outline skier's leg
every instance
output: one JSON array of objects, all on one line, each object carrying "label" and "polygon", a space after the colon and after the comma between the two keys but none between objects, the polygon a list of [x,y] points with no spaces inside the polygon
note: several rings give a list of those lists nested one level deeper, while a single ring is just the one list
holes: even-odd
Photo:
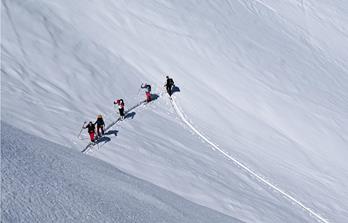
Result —
[{"label": "skier's leg", "polygon": [[151,101],[151,93],[150,92],[146,92],[146,96],[147,100],[146,98],[147,102],[149,102]]},{"label": "skier's leg", "polygon": [[167,91],[170,97],[171,95],[172,97],[172,89],[173,85],[168,85],[167,87]]},{"label": "skier's leg", "polygon": [[89,133],[91,142],[94,142],[95,141],[94,136],[94,132],[91,132]]},{"label": "skier's leg", "polygon": [[100,127],[101,126],[97,125],[97,135],[100,136]]},{"label": "skier's leg", "polygon": [[168,88],[168,93],[170,97],[172,94],[172,86],[171,84]]},{"label": "skier's leg", "polygon": [[124,108],[122,108],[119,110],[120,112],[121,119],[124,119]]}]

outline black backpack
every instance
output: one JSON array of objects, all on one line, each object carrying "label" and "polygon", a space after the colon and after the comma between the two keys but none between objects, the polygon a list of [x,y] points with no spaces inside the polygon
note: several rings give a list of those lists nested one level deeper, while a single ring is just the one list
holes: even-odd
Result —
[{"label": "black backpack", "polygon": [[89,134],[90,132],[94,132],[95,128],[95,125],[93,123],[89,123],[87,126]]},{"label": "black backpack", "polygon": [[96,122],[97,125],[100,126],[105,124],[103,118],[98,118]]}]

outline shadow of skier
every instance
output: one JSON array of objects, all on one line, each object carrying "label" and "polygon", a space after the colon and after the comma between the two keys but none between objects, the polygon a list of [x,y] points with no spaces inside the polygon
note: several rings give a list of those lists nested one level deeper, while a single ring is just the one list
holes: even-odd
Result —
[{"label": "shadow of skier", "polygon": [[100,137],[96,140],[96,142],[97,144],[102,142],[106,143],[112,140],[108,137],[106,136],[102,136]]},{"label": "shadow of skier", "polygon": [[117,136],[118,132],[118,130],[110,130],[103,135],[112,135]]},{"label": "shadow of skier", "polygon": [[135,118],[133,117],[137,114],[134,112],[130,112],[125,115],[125,119],[130,119],[128,118],[133,119]]},{"label": "shadow of skier", "polygon": [[175,84],[172,88],[172,95],[177,92],[180,92],[180,88],[177,86]]},{"label": "shadow of skier", "polygon": [[151,101],[154,101],[158,99],[159,97],[159,95],[157,94],[151,94]]}]

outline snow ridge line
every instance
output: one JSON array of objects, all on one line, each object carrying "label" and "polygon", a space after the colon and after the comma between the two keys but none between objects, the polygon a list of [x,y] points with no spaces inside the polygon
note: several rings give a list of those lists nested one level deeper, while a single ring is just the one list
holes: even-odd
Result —
[{"label": "snow ridge line", "polygon": [[174,109],[183,122],[193,131],[207,143],[213,147],[215,149],[221,153],[227,158],[232,161],[238,166],[246,171],[252,176],[254,177],[261,182],[283,195],[283,196],[296,204],[304,210],[309,213],[309,215],[313,217],[319,222],[325,223],[329,223],[329,221],[319,215],[301,202],[296,199],[295,198],[276,186],[271,183],[245,165],[240,162],[236,159],[231,156],[221,149],[215,144],[212,142],[201,133],[185,118],[183,112],[181,112],[173,97],[172,96],[171,102],[174,108]]}]

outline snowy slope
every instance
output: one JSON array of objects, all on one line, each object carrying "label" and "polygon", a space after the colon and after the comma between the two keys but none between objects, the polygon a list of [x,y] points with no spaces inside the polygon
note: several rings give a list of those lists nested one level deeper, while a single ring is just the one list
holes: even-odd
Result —
[{"label": "snowy slope", "polygon": [[[57,2],[37,1],[2,1],[3,22],[2,55],[2,119],[25,131],[79,151],[88,143],[75,138],[83,121],[102,113],[109,123],[116,118],[111,104],[115,97],[124,97],[128,106],[134,105],[144,97],[137,94],[140,83],[147,82],[154,84],[153,91],[161,96],[155,102],[132,111],[134,116],[114,126],[117,136],[109,134],[110,141],[88,154],[108,162],[122,170],[182,196],[191,201],[248,222],[317,222],[346,222],[348,218],[348,166],[346,162],[348,142],[348,68],[346,63],[348,43],[348,3],[339,0],[295,1],[257,0],[221,1],[61,1]],[[176,113],[167,97],[163,96],[164,73],[170,73],[181,90],[175,97],[180,115]],[[207,140],[275,186],[305,206],[301,207],[253,176],[211,145]],[[206,140],[199,136],[179,118],[181,113]],[[308,212],[310,208],[319,218]]]},{"label": "snowy slope", "polygon": [[1,138],[2,154],[2,194],[1,198],[2,222],[125,222],[242,222],[235,219],[192,203],[154,185],[126,174],[110,165],[91,157],[81,157],[80,153],[30,135],[8,125],[2,122]]}]

